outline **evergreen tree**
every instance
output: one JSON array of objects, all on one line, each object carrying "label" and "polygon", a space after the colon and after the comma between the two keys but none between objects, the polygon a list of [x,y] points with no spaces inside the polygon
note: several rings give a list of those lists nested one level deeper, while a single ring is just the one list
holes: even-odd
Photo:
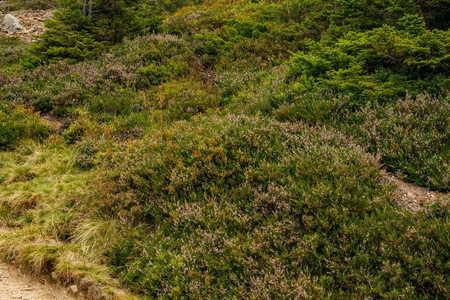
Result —
[{"label": "evergreen tree", "polygon": [[147,12],[145,4],[139,0],[59,0],[61,9],[55,13],[53,20],[49,20],[46,24],[47,29],[38,42],[34,47],[33,51],[36,56],[33,63],[35,66],[38,56],[46,63],[62,60],[73,62],[97,57],[105,48],[121,42],[126,37],[132,37],[143,33],[147,30],[154,30],[158,23]]},{"label": "evergreen tree", "polygon": [[416,0],[420,8],[420,12],[422,16],[426,21],[428,27],[432,29],[436,28],[438,29],[447,30],[450,26],[450,0]]}]

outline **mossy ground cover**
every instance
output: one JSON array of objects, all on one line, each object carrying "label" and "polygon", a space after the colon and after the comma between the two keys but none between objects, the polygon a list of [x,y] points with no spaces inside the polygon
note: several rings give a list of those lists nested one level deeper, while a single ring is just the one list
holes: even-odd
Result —
[{"label": "mossy ground cover", "polygon": [[[395,204],[393,188],[383,182],[381,168],[400,173],[420,185],[445,192],[449,191],[450,110],[448,93],[449,33],[444,22],[434,29],[417,15],[420,2],[408,1],[379,2],[385,11],[365,3],[353,7],[346,1],[291,1],[288,8],[285,1],[150,1],[145,11],[153,13],[152,34],[126,40],[116,45],[104,44],[94,59],[72,58],[40,65],[32,58],[24,59],[19,40],[7,39],[8,52],[0,58],[0,133],[0,142],[0,223],[11,231],[0,234],[1,258],[24,265],[37,274],[56,273],[60,282],[89,282],[110,287],[113,294],[121,284],[139,297],[156,298],[445,298],[449,291],[449,213],[448,196],[414,214]],[[70,120],[57,132],[39,117]],[[98,39],[98,29],[84,33]],[[374,16],[371,20],[361,20],[362,13]]]}]

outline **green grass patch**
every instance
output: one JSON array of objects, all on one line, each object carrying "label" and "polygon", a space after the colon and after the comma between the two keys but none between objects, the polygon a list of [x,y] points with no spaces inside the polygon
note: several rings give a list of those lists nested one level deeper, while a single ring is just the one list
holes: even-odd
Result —
[{"label": "green grass patch", "polygon": [[[78,284],[81,291],[93,299],[103,299],[106,289],[112,298],[126,299],[127,293],[122,290],[119,283],[110,277],[110,271],[102,262],[101,255],[92,254],[77,237],[82,230],[86,228],[79,225],[84,221],[84,216],[80,214],[80,206],[89,206],[89,192],[88,187],[93,178],[98,176],[94,173],[82,172],[73,167],[76,152],[57,143],[52,146],[44,146],[37,144],[30,143],[23,145],[14,152],[0,152],[0,159],[1,163],[0,176],[3,180],[0,184],[0,226],[5,229],[0,232],[0,258],[23,267],[36,275],[49,275],[53,273],[52,278],[63,284]],[[90,231],[96,230],[95,226],[90,226]]]},{"label": "green grass patch", "polygon": [[32,139],[39,141],[43,141],[50,134],[51,130],[49,126],[39,117],[39,114],[34,112],[30,109],[26,109],[23,107],[15,106],[8,102],[0,101],[0,117],[1,121],[0,126],[0,150],[10,149],[16,146],[21,140]]}]

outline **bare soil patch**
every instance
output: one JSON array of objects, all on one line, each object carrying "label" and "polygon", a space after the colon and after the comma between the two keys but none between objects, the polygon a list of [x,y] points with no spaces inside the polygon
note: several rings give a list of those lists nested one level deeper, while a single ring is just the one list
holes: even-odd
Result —
[{"label": "bare soil patch", "polygon": [[[25,30],[20,30],[15,32],[11,34],[7,34],[1,31],[0,34],[10,36],[16,36],[23,40],[30,42],[34,41],[36,36],[41,34],[45,31],[45,26],[44,21],[52,18],[55,10],[22,10],[18,11],[10,12],[11,14],[19,19]],[[0,24],[3,20],[4,16],[7,12],[0,12]]]},{"label": "bare soil patch", "polygon": [[71,300],[76,298],[64,289],[48,283],[42,279],[40,280],[23,273],[18,269],[17,269],[12,266],[0,262],[0,300],[10,300],[14,299],[33,300],[52,300],[56,299],[61,300]]},{"label": "bare soil patch", "polygon": [[383,176],[385,181],[397,187],[395,194],[396,200],[401,204],[407,207],[411,211],[416,212],[423,208],[426,204],[430,204],[435,201],[439,198],[446,196],[446,194],[434,191],[428,189],[409,182],[407,182],[390,173],[384,172]]}]

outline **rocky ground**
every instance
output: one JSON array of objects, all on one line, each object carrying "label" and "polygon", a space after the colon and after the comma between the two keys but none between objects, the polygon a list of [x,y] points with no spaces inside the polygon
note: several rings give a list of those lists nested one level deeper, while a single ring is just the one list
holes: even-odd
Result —
[{"label": "rocky ground", "polygon": [[[16,36],[23,40],[31,42],[35,40],[35,36],[43,33],[45,29],[44,21],[52,18],[54,10],[23,10],[11,12],[9,13],[19,19],[21,23],[25,30],[19,30],[11,34],[7,34],[1,31],[0,34],[3,34],[11,36]],[[7,12],[0,12],[0,23],[2,22]]]}]

